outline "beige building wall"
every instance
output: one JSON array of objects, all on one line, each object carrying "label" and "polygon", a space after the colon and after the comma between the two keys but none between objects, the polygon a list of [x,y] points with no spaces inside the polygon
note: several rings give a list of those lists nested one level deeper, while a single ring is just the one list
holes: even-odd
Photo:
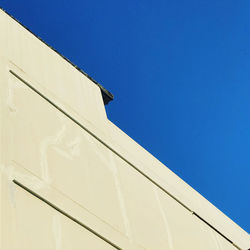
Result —
[{"label": "beige building wall", "polygon": [[0,250],[100,250],[104,249],[149,250],[222,250],[250,249],[249,235],[166,167],[107,119],[100,88],[68,62],[4,12],[0,10],[0,184]]}]

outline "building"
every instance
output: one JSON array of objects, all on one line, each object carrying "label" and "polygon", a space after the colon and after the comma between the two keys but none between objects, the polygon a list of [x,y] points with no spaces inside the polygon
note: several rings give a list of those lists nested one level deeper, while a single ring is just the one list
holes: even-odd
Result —
[{"label": "building", "polygon": [[104,104],[113,99],[110,93],[34,35],[5,12],[0,9],[0,174],[0,250],[71,250],[84,249],[93,250],[114,249],[137,250],[232,250],[239,249],[246,250],[250,248],[249,235],[177,176],[107,119]]}]

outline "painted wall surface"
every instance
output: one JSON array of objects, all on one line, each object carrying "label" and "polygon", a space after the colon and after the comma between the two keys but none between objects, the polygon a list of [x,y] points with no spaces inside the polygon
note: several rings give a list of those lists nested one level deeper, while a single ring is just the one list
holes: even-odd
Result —
[{"label": "painted wall surface", "polygon": [[167,168],[114,125],[107,118],[99,87],[5,13],[0,10],[0,186],[0,250],[67,250],[88,249],[95,250],[102,249],[195,250],[229,250],[250,248],[249,235]]}]

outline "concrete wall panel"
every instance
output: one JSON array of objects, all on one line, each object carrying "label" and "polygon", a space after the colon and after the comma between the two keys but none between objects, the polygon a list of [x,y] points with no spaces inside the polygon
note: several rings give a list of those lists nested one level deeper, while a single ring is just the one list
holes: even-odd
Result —
[{"label": "concrete wall panel", "polygon": [[4,132],[9,136],[5,143],[6,147],[11,154],[9,162],[13,161],[22,166],[48,184],[59,190],[71,199],[80,204],[101,219],[105,221],[119,231],[124,232],[123,224],[116,187],[115,179],[109,150],[76,124],[69,119],[63,114],[14,76],[10,74],[9,83],[8,87],[10,95],[6,97],[6,107],[9,121]]}]

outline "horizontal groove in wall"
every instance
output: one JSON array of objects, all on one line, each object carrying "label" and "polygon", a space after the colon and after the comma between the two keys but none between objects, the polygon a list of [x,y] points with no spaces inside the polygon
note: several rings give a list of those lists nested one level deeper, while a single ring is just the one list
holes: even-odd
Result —
[{"label": "horizontal groove in wall", "polygon": [[205,220],[197,214],[191,209],[170,193],[160,185],[147,175],[130,162],[114,149],[101,139],[98,137],[74,118],[48,98],[39,91],[36,89],[29,83],[23,79],[13,71],[11,70],[8,71],[32,90],[40,96],[57,109],[76,124],[87,132],[97,140],[105,146],[115,154],[127,163],[156,186],[160,189],[167,194],[182,206],[193,214],[222,236],[224,238],[240,250],[242,249],[238,247],[238,246],[229,239],[222,233]]},{"label": "horizontal groove in wall", "polygon": [[202,221],[202,222],[206,224],[220,235],[225,239],[235,246],[237,249],[242,250],[241,248],[240,248],[236,245],[228,238],[219,231],[209,223],[197,214],[198,213],[193,212],[192,214]]},{"label": "horizontal groove in wall", "polygon": [[49,206],[54,209],[61,214],[65,216],[79,225],[95,235],[116,249],[121,250],[122,250],[121,248],[110,241],[98,233],[97,232],[81,222],[64,211],[49,201],[39,195],[22,184],[16,180],[13,180],[13,184],[14,183],[18,186],[26,191],[32,195],[48,205]]}]

